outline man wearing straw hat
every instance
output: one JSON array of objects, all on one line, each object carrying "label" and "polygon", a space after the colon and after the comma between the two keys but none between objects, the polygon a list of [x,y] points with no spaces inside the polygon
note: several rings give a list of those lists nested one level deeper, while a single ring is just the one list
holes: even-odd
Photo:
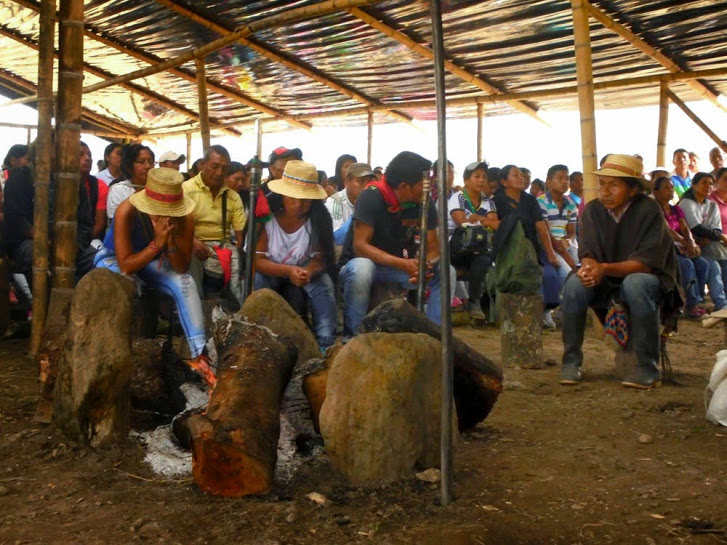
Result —
[{"label": "man wearing straw hat", "polygon": [[[408,241],[416,231],[423,188],[423,181],[431,166],[431,162],[417,154],[406,151],[398,154],[389,164],[381,181],[371,182],[358,196],[353,217],[353,224],[346,236],[340,262],[344,297],[344,335],[349,336],[356,334],[369,306],[372,286],[376,282],[397,284],[404,288],[414,288],[418,281],[418,262]],[[436,264],[439,259],[439,247],[437,241],[438,216],[434,207],[431,203],[428,212],[427,255],[430,292],[427,317],[438,325],[441,321],[439,268]],[[455,270],[450,265],[451,288],[450,301],[453,295],[456,278]]]},{"label": "man wearing straw hat", "polygon": [[[581,222],[581,238],[579,247],[580,269],[567,279],[562,298],[562,316],[564,352],[560,383],[566,386],[581,383],[582,347],[588,306],[604,311],[611,306],[606,319],[606,332],[611,333],[622,346],[632,346],[639,363],[623,377],[622,386],[647,389],[660,385],[661,375],[659,370],[660,330],[659,310],[675,305],[673,297],[677,284],[676,258],[671,237],[658,204],[644,194],[646,182],[642,176],[642,160],[629,155],[610,154],[596,173],[599,177],[599,198],[587,204]],[[624,323],[624,313],[619,305],[625,305],[629,322]]]}]

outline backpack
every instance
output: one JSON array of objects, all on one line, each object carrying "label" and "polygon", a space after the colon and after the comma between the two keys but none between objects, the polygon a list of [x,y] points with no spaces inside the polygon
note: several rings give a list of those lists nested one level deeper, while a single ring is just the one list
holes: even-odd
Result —
[{"label": "backpack", "polygon": [[534,295],[540,292],[543,274],[536,252],[532,244],[526,236],[520,219],[512,214],[513,223],[503,221],[499,229],[506,229],[505,237],[496,248],[495,260],[494,279],[496,290],[503,293],[526,295]]}]

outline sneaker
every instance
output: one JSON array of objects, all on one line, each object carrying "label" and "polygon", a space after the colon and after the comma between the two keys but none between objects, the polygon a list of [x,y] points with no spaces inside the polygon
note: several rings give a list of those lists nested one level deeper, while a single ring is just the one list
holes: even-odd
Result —
[{"label": "sneaker", "polygon": [[686,309],[685,313],[685,317],[688,319],[697,320],[701,320],[706,314],[706,309],[695,307],[691,309]]},{"label": "sneaker", "polygon": [[576,385],[581,383],[582,378],[580,366],[570,364],[572,365],[563,365],[561,369],[561,373],[559,381],[560,385]]},{"label": "sneaker", "polygon": [[454,311],[461,310],[463,305],[463,301],[459,298],[456,296],[454,296],[451,303],[451,307]]},{"label": "sneaker", "polygon": [[483,311],[479,302],[478,301],[474,301],[467,304],[467,311],[470,317],[482,320],[487,319]]},{"label": "sneaker", "polygon": [[543,313],[543,318],[542,323],[544,329],[552,330],[556,330],[556,325],[552,317],[552,314],[550,310],[548,310]]}]

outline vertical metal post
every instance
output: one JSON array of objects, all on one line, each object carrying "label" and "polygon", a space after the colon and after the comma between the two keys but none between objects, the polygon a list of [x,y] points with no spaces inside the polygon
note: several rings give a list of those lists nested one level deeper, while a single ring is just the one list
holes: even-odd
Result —
[{"label": "vertical metal post", "polygon": [[371,167],[372,157],[372,151],[373,129],[373,124],[374,118],[373,113],[370,109],[368,112],[368,121],[367,126],[368,130],[367,137],[367,162]]},{"label": "vertical metal post", "polygon": [[418,264],[417,307],[419,311],[424,312],[425,293],[427,281],[426,277],[427,267],[427,233],[429,228],[428,223],[429,198],[431,189],[431,172],[427,172],[423,184],[422,198],[420,204],[420,223]]},{"label": "vertical metal post", "polygon": [[[441,459],[441,504],[445,506],[452,502],[452,472],[453,468],[452,447],[453,392],[451,303],[450,294],[450,261],[448,231],[445,224],[439,228],[441,307],[442,388],[441,439],[440,455]],[[438,168],[437,177],[439,198],[438,203],[438,215],[442,222],[448,217],[447,203],[446,112],[446,94],[444,72],[444,50],[440,0],[430,0],[432,27],[437,119],[438,149]]]},{"label": "vertical metal post", "polygon": [[579,108],[580,116],[582,153],[584,184],[584,197],[587,202],[597,197],[597,176],[591,173],[598,169],[596,146],[596,139],[594,89],[592,73],[592,62],[588,4],[588,0],[571,0],[573,20]]},{"label": "vertical metal post", "polygon": [[243,301],[253,292],[254,284],[254,264],[256,245],[256,235],[255,210],[257,202],[257,195],[260,187],[262,175],[262,164],[260,158],[262,146],[262,120],[257,118],[255,125],[257,140],[256,154],[250,163],[250,172],[251,176],[249,194],[249,206],[247,223],[246,244],[246,253],[245,274],[243,290]]},{"label": "vertical metal post", "polygon": [[480,162],[482,161],[483,133],[483,103],[477,103],[477,161]]},{"label": "vertical metal post", "polygon": [[656,162],[657,166],[665,166],[666,162],[666,142],[668,122],[669,99],[668,95],[669,87],[669,82],[666,80],[662,80],[660,86],[659,122],[658,127],[657,149]]}]

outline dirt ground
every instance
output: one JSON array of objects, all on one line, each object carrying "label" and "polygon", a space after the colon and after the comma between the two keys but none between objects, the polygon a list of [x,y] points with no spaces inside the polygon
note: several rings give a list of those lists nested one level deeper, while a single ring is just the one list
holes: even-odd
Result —
[{"label": "dirt ground", "polygon": [[[154,475],[143,461],[143,448],[132,440],[122,449],[97,452],[69,446],[50,429],[31,422],[37,396],[33,363],[26,359],[27,340],[4,340],[0,345],[0,544],[103,543],[241,543],[258,545],[332,543],[418,544],[582,544],[618,543],[651,545],[727,543],[727,429],[711,425],[704,417],[703,391],[717,351],[724,347],[722,329],[705,330],[693,322],[681,322],[679,334],[670,342],[670,354],[677,373],[677,383],[647,392],[623,389],[613,374],[612,351],[594,337],[586,340],[585,380],[582,386],[567,388],[557,385],[558,367],[535,370],[505,369],[506,388],[489,418],[460,440],[455,455],[455,502],[446,507],[439,506],[439,489],[413,477],[380,490],[348,488],[335,477],[325,459],[315,462],[293,480],[261,498],[223,500],[204,495],[188,480],[166,481]],[[456,328],[455,334],[499,362],[500,343],[497,329]],[[545,334],[546,358],[560,358],[560,332]],[[327,506],[319,506],[305,497],[315,491],[329,498]]]}]

